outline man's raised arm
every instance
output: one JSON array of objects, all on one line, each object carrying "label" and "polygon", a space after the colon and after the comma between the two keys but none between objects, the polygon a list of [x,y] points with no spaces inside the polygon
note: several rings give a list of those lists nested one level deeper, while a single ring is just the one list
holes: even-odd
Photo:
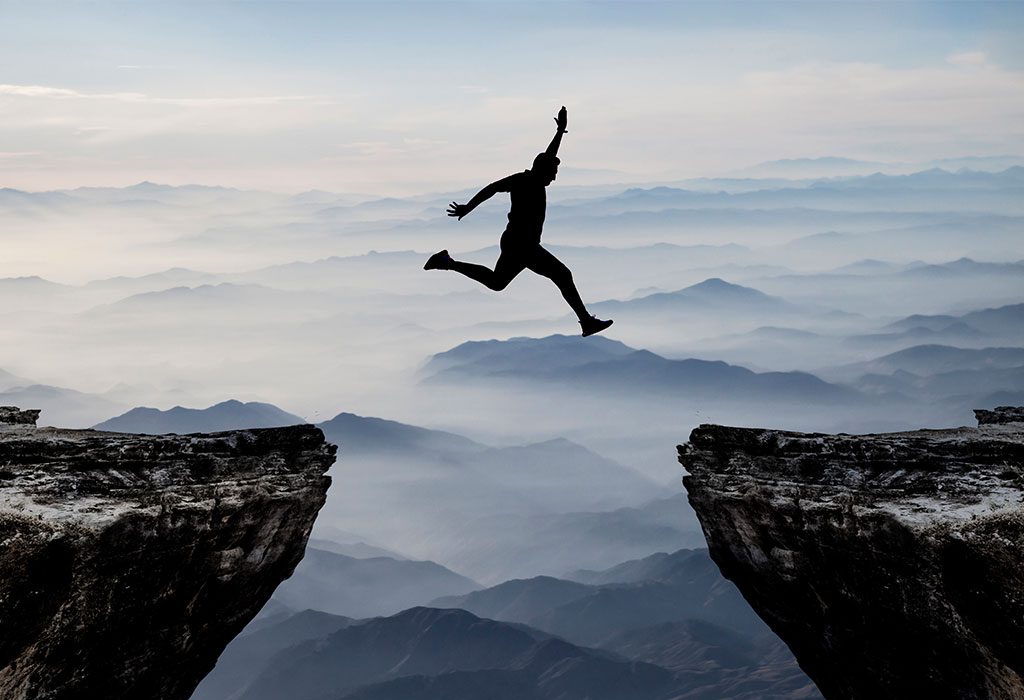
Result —
[{"label": "man's raised arm", "polygon": [[560,145],[563,134],[567,132],[567,110],[563,105],[555,118],[557,126],[556,133],[546,150],[547,154],[552,157],[557,156],[557,152]]}]

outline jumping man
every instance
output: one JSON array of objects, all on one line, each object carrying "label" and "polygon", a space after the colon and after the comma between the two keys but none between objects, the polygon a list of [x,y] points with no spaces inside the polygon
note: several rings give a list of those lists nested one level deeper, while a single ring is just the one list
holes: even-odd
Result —
[{"label": "jumping man", "polygon": [[528,269],[553,281],[567,302],[579,318],[583,336],[589,336],[602,331],[612,325],[612,320],[600,320],[589,314],[574,284],[572,274],[568,268],[540,244],[546,205],[545,187],[555,180],[559,163],[557,152],[563,135],[567,130],[567,111],[563,105],[555,119],[557,126],[556,133],[546,151],[537,155],[531,169],[511,175],[486,186],[466,204],[451,203],[446,213],[460,220],[483,202],[499,192],[510,192],[511,206],[508,216],[508,224],[500,239],[500,254],[493,270],[484,266],[453,260],[445,249],[430,257],[424,266],[426,270],[437,269],[454,270],[496,291],[502,291],[523,269]]}]

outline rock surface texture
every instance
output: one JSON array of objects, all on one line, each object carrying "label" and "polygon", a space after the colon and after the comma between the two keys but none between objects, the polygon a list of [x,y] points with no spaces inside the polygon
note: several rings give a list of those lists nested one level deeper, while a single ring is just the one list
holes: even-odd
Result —
[{"label": "rock surface texture", "polygon": [[689,444],[679,447],[689,499],[700,520],[713,558],[725,576],[735,582],[751,605],[788,645],[827,699],[954,698],[1024,698],[1024,410],[1003,408],[979,413],[980,427],[865,435],[828,435],[703,425],[692,431]]},{"label": "rock surface texture", "polygon": [[307,539],[331,480],[325,473],[334,460],[335,447],[326,443],[321,430],[311,425],[209,434],[148,436],[80,430],[35,429],[32,412],[0,409],[0,696],[6,700],[188,698],[230,640],[242,629],[301,560]]}]

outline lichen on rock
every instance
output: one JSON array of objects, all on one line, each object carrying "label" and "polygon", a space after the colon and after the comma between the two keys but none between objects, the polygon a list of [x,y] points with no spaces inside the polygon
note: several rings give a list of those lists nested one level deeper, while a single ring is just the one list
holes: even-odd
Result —
[{"label": "lichen on rock", "polygon": [[186,699],[214,664],[223,648],[261,608],[278,584],[290,575],[299,561],[331,480],[325,473],[334,460],[335,446],[327,444],[321,431],[312,425],[206,434],[149,436],[80,430],[36,429],[33,422],[8,422],[0,434],[0,626],[0,696],[6,699],[121,698]]},{"label": "lichen on rock", "polygon": [[705,425],[693,430],[688,444],[679,448],[689,499],[700,519],[712,556],[726,577],[734,581],[757,612],[792,649],[801,665],[827,698],[1024,698],[1024,426],[1022,409],[1001,408],[980,417],[981,427],[866,435],[831,435]]}]

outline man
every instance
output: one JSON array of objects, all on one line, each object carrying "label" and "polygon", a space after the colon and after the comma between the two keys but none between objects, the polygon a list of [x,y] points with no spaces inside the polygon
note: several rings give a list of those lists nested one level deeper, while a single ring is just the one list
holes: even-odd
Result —
[{"label": "man", "polygon": [[484,266],[453,260],[445,249],[430,257],[424,266],[426,270],[439,269],[456,271],[496,291],[501,291],[525,268],[552,280],[579,319],[583,336],[589,336],[602,331],[612,325],[612,320],[600,320],[589,314],[575,286],[570,270],[553,255],[540,245],[546,205],[545,187],[555,180],[560,161],[556,154],[567,125],[567,111],[563,105],[555,119],[557,127],[556,133],[546,151],[537,155],[531,169],[508,176],[485,187],[466,204],[451,203],[446,213],[460,220],[480,204],[499,192],[509,192],[511,197],[511,206],[508,216],[508,224],[500,239],[500,254],[493,270]]}]

